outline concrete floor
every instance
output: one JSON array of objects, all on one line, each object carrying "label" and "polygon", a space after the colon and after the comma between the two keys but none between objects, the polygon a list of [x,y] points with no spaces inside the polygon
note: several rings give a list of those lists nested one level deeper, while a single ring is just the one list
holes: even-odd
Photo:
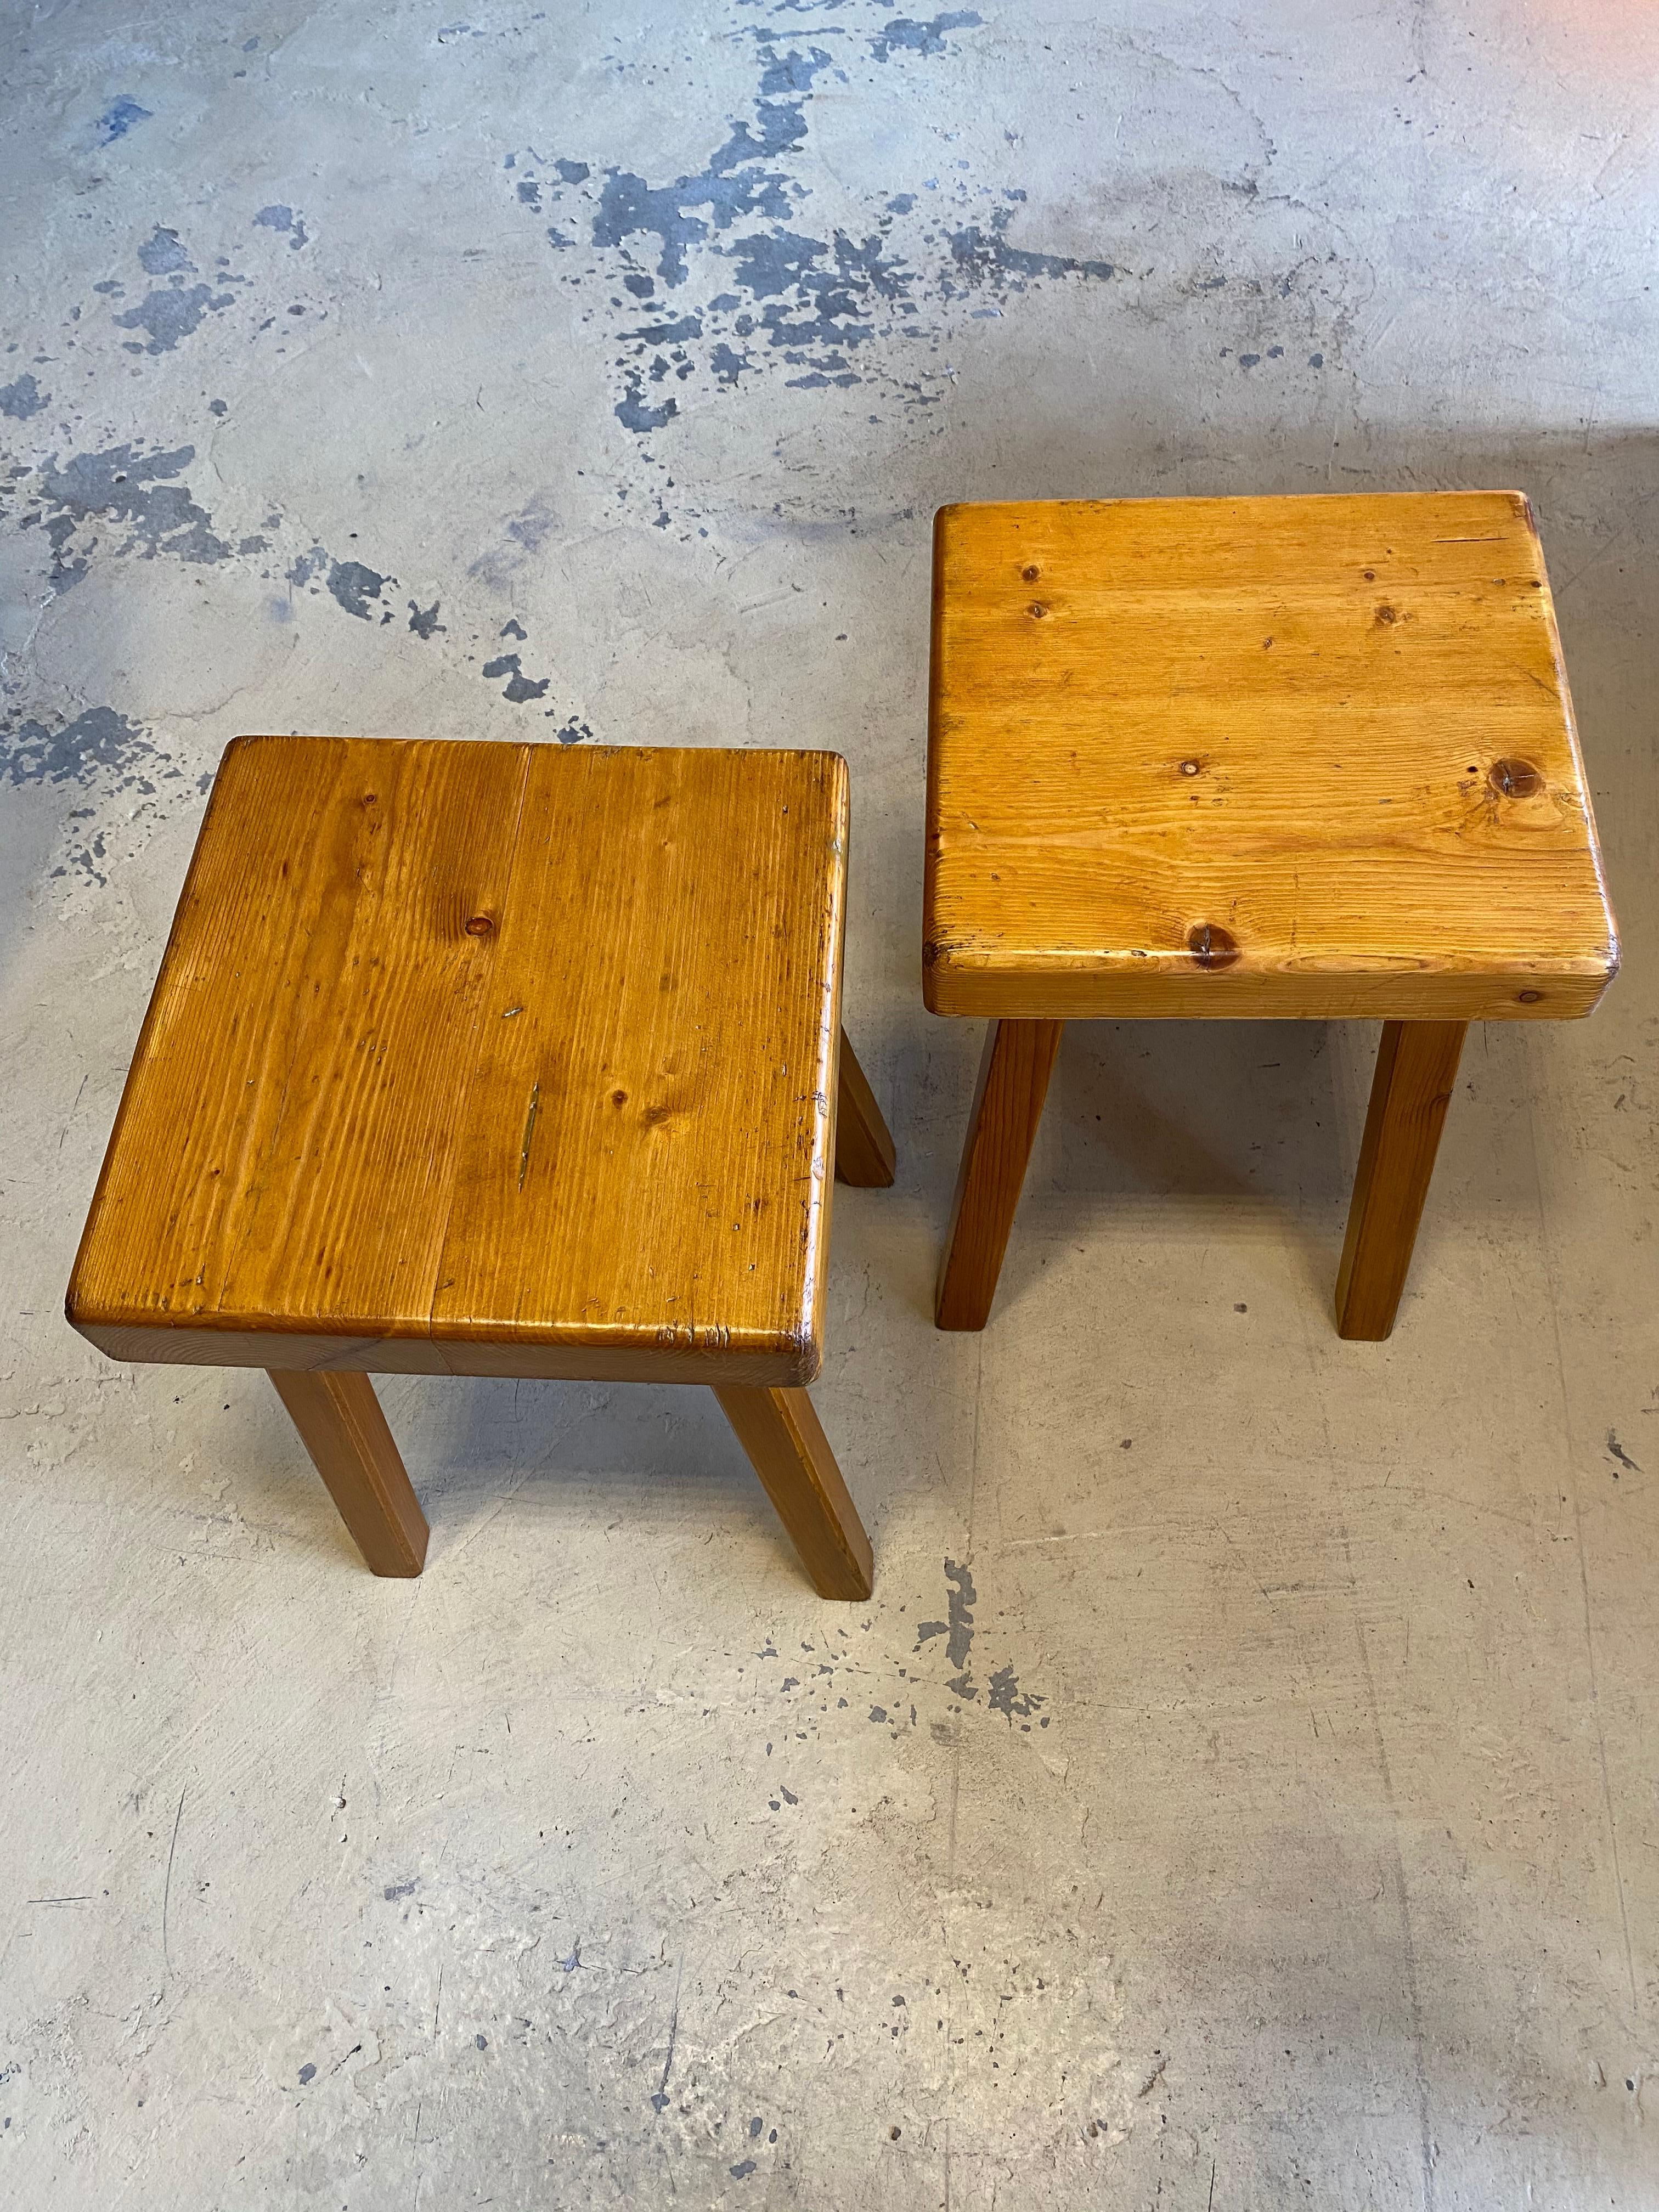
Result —
[{"label": "concrete floor", "polygon": [[[0,2199],[23,2206],[564,2206],[1330,2208],[1659,2206],[1659,1437],[1653,1174],[1659,448],[1655,437],[1656,21],[1612,0],[1415,0],[1366,9],[1059,0],[895,18],[890,0],[623,0],[607,7],[285,0],[246,9],[40,3],[4,29],[4,691],[0,744],[3,1300]],[[902,1146],[897,1189],[837,1195],[830,1359],[816,1398],[878,1547],[872,1605],[819,1604],[703,1392],[398,1380],[384,1397],[434,1527],[421,1583],[371,1580],[260,1376],[118,1369],[67,1332],[61,1292],[216,758],[241,730],[836,745],[855,775],[848,1021]],[[1375,1033],[1315,1025],[1075,1028],[1067,1037],[993,1325],[976,1340],[932,1331],[929,1289],[981,1036],[921,1009],[919,933],[929,514],[947,497],[1518,484],[1540,510],[1628,960],[1592,1021],[1474,1033],[1410,1293],[1387,1346],[1339,1343],[1328,1309]]]}]

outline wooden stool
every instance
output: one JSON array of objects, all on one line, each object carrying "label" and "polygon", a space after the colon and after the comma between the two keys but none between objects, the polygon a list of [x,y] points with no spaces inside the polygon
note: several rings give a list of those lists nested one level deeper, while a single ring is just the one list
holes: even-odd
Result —
[{"label": "wooden stool", "polygon": [[865,1186],[893,1182],[893,1144],[839,1022],[848,819],[848,767],[830,752],[648,749],[263,737],[235,741],[223,757],[118,1113],[67,1297],[70,1323],[115,1358],[266,1367],[368,1565],[379,1575],[418,1574],[428,1531],[368,1376],[374,1370],[711,1384],[823,1596],[862,1600],[872,1591],[872,1551],[804,1387],[820,1370],[832,1174]]},{"label": "wooden stool", "polygon": [[1336,1292],[1342,1335],[1377,1340],[1391,1331],[1468,1021],[1583,1016],[1616,972],[1618,952],[1540,548],[1525,497],[1498,493],[966,505],[942,509],[936,523],[924,950],[925,1003],[936,1014],[992,1017],[939,1281],[936,1316],[941,1329],[984,1327],[1065,1019],[1074,1017],[1368,1018],[1385,1023]]}]

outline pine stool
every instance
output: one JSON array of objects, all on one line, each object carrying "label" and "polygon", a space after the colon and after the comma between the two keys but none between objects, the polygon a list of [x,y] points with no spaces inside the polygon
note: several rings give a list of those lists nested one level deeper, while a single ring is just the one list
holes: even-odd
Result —
[{"label": "pine stool", "polygon": [[70,1323],[114,1358],[266,1368],[368,1564],[378,1575],[419,1574],[428,1528],[368,1379],[373,1371],[711,1384],[823,1596],[868,1596],[872,1553],[805,1389],[821,1366],[832,1180],[890,1184],[893,1145],[839,1022],[848,817],[847,763],[830,752],[592,747],[264,737],[238,739],[223,757],[118,1113],[67,1297]]},{"label": "pine stool", "polygon": [[1335,1297],[1341,1335],[1377,1340],[1391,1332],[1468,1022],[1586,1015],[1616,972],[1618,951],[1540,549],[1527,500],[1495,493],[964,505],[942,509],[936,524],[924,939],[925,1003],[936,1014],[992,1018],[937,1291],[940,1328],[984,1327],[1066,1018],[1381,1018],[1383,1030]]}]

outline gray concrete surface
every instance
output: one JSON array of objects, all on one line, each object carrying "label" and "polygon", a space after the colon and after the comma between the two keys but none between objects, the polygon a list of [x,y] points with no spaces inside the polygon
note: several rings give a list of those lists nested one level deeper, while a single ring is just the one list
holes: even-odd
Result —
[{"label": "gray concrete surface", "polygon": [[[884,0],[117,6],[14,6],[3,24],[3,626],[0,1662],[4,1670],[0,2199],[22,2206],[590,2206],[1329,2208],[1659,2206],[1658,1370],[1655,1325],[1656,100],[1654,20],[1613,0],[976,6],[906,18]],[[703,1393],[402,1380],[384,1395],[434,1529],[418,1585],[368,1577],[261,1376],[117,1369],[65,1330],[61,1291],[215,760],[238,731],[835,744],[856,779],[848,1018],[902,1146],[898,1188],[837,1197],[830,1360],[816,1397],[878,1546],[871,1606],[818,1604]],[[919,943],[928,517],[946,497],[1519,484],[1540,509],[1628,960],[1594,1020],[1474,1036],[1401,1324],[1385,1347],[1340,1344],[1328,1309],[1374,1036],[1310,1026],[1075,1029],[1068,1036],[994,1324],[980,1340],[933,1334],[929,1290],[980,1036],[921,1010]]]}]

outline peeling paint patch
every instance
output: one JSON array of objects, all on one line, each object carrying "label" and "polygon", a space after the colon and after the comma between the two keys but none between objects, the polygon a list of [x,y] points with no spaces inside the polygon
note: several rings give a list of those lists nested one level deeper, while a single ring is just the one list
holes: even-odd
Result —
[{"label": "peeling paint patch", "polygon": [[1097,281],[1109,281],[1117,273],[1112,262],[1036,252],[1009,246],[1002,234],[1012,219],[1012,209],[1001,209],[992,215],[990,234],[974,225],[953,234],[949,240],[952,264],[971,281],[1000,289],[1011,285],[1022,289],[1021,279],[1077,276]]},{"label": "peeling paint patch", "polygon": [[152,118],[152,112],[143,107],[130,95],[124,94],[117,97],[99,119],[97,128],[102,135],[101,143],[107,146],[125,137],[137,122]]},{"label": "peeling paint patch", "polygon": [[500,655],[485,663],[482,673],[486,679],[492,680],[503,675],[509,677],[502,695],[511,703],[520,704],[544,697],[550,688],[550,678],[532,679],[523,675],[520,654],[515,653]]},{"label": "peeling paint patch", "polygon": [[149,337],[147,344],[131,343],[126,349],[154,356],[173,349],[181,339],[195,333],[207,313],[219,312],[235,304],[234,293],[216,294],[207,283],[152,290],[139,306],[112,319],[118,328],[145,331]]},{"label": "peeling paint patch", "polygon": [[[849,70],[926,61],[957,51],[952,34],[980,25],[976,11],[959,9],[927,19],[890,16],[878,32],[824,25],[794,44],[781,27],[747,26],[756,70],[753,97],[700,167],[659,183],[635,172],[521,150],[506,157],[514,198],[536,212],[560,246],[584,235],[596,259],[560,282],[604,291],[594,317],[611,334],[615,419],[641,441],[669,429],[682,415],[760,374],[798,392],[838,392],[873,383],[905,407],[938,404],[955,372],[940,351],[951,331],[1002,318],[1000,304],[957,307],[986,297],[999,303],[1042,283],[1109,281],[1120,272],[1111,258],[1043,252],[1011,243],[1006,234],[1026,193],[1014,186],[957,183],[951,198],[965,214],[975,199],[988,203],[980,220],[943,228],[931,178],[917,191],[872,194],[861,216],[839,199],[836,222],[817,227],[802,216],[814,193],[797,173],[820,79],[850,83]],[[659,289],[689,295],[645,322],[628,312],[633,302],[657,301]],[[671,526],[662,484],[657,527]],[[643,459],[665,477],[667,466],[648,448]]]},{"label": "peeling paint patch", "polygon": [[284,204],[272,204],[261,209],[253,217],[254,225],[287,234],[290,249],[297,252],[309,241],[302,218],[297,217],[293,208]]},{"label": "peeling paint patch", "polygon": [[213,532],[209,514],[192,498],[186,485],[174,482],[195,459],[195,448],[188,445],[169,452],[144,454],[125,444],[100,452],[75,455],[59,469],[54,458],[41,472],[40,499],[49,514],[46,532],[53,548],[52,582],[59,589],[68,588],[85,575],[90,553],[100,541],[96,536],[83,543],[82,533],[95,521],[127,524],[130,532],[115,551],[149,558],[163,551],[187,562],[211,564],[230,558],[232,547]]},{"label": "peeling paint patch", "polygon": [[1003,1713],[1010,1718],[1029,1717],[1046,1701],[1036,1692],[1022,1693],[1014,1667],[1010,1663],[998,1669],[991,1675],[988,1689],[988,1702],[991,1711]]},{"label": "peeling paint patch", "polygon": [[326,578],[327,589],[343,611],[366,621],[371,619],[368,601],[380,599],[384,585],[393,580],[356,561],[331,562]]},{"label": "peeling paint patch", "polygon": [[71,721],[52,729],[40,720],[0,720],[0,762],[10,786],[84,783],[100,772],[114,779],[118,788],[130,787],[141,781],[140,769],[155,766],[156,750],[149,732],[106,706],[86,709]]},{"label": "peeling paint patch", "polygon": [[945,51],[945,34],[954,29],[981,26],[983,19],[972,9],[939,14],[927,23],[904,17],[891,20],[870,44],[873,58],[878,62],[886,62],[896,51],[908,51],[925,57],[939,55]]},{"label": "peeling paint patch", "polygon": [[629,371],[625,375],[623,397],[613,409],[617,420],[626,428],[640,434],[662,428],[678,411],[677,400],[671,395],[660,403],[650,404],[645,399],[641,378],[637,372]]},{"label": "peeling paint patch", "polygon": [[149,240],[137,249],[137,258],[145,272],[153,276],[192,271],[194,265],[176,230],[158,225]]},{"label": "peeling paint patch", "polygon": [[946,1559],[944,1575],[950,1588],[946,1620],[919,1623],[915,1650],[920,1651],[926,1642],[939,1635],[945,1635],[947,1662],[958,1672],[948,1685],[960,1696],[971,1699],[979,1694],[971,1680],[969,1664],[974,1638],[974,1607],[977,1595],[969,1567]]},{"label": "peeling paint patch", "polygon": [[0,387],[0,414],[15,420],[24,421],[42,411],[49,402],[51,393],[41,394],[33,374],[25,373],[9,384]]}]

